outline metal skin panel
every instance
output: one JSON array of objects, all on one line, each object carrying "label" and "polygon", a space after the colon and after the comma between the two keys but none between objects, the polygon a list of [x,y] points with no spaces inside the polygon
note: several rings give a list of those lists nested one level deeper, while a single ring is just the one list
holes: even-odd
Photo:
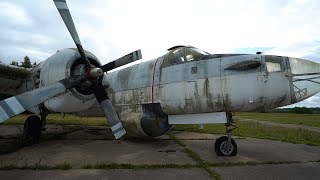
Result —
[{"label": "metal skin panel", "polygon": [[290,56],[289,61],[291,68],[293,79],[293,83],[294,99],[293,103],[301,101],[306,99],[314,95],[319,92],[319,88],[320,78],[318,73],[320,72],[320,67],[318,63],[306,60],[295,58],[291,58]]},{"label": "metal skin panel", "polygon": [[135,89],[140,88],[144,88],[152,85],[152,77],[153,67],[155,60],[151,60],[143,63],[132,66],[122,69],[118,71],[108,73],[106,77],[104,79],[104,85],[108,87],[112,92],[121,92]]},{"label": "metal skin panel", "polygon": [[[290,84],[285,72],[274,72],[268,73],[263,66],[253,70],[244,71],[224,70],[229,66],[238,62],[249,60],[257,60],[262,61],[261,57],[256,55],[227,57],[212,59],[208,59],[206,63],[200,62],[188,62],[171,67],[162,68],[161,85],[159,85],[161,100],[161,105],[164,111],[169,114],[200,113],[222,111],[252,111],[269,109],[290,104],[291,103],[290,88]],[[192,67],[197,67],[197,75],[192,74]],[[169,74],[174,74],[174,80],[170,79]],[[200,77],[198,80],[194,77]],[[194,93],[190,96],[190,92]],[[203,76],[207,78],[202,79]],[[180,66],[179,70],[176,69]]]},{"label": "metal skin panel", "polygon": [[225,112],[217,112],[215,113],[210,113],[192,114],[173,115],[169,115],[168,117],[169,121],[169,124],[220,124],[227,123],[227,119],[226,114]]}]

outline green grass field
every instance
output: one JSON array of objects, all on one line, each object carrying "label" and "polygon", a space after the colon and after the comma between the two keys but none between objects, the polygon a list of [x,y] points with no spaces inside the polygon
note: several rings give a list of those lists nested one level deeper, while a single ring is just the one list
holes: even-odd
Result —
[{"label": "green grass field", "polygon": [[[302,129],[293,129],[266,125],[255,122],[237,122],[235,125],[239,127],[233,131],[233,135],[243,137],[250,137],[264,139],[279,140],[279,141],[311,145],[320,146],[320,133],[306,130]],[[189,131],[202,133],[217,134],[225,134],[225,126],[222,124],[218,124],[216,125],[213,124],[209,125],[204,125],[204,129],[199,129],[197,125],[176,125],[175,130],[185,131]]]},{"label": "green grass field", "polygon": [[[70,114],[65,114],[65,116],[62,114],[49,114],[47,118],[47,124],[51,124],[70,125],[75,125],[94,126],[102,126],[107,124],[106,119],[103,117],[80,117]],[[3,122],[2,124],[9,125],[23,125],[25,120],[28,116],[31,116],[28,114],[23,114],[11,118],[8,120]]]},{"label": "green grass field", "polygon": [[320,115],[318,114],[301,114],[281,113],[251,113],[238,112],[240,113],[236,113],[236,119],[250,119],[268,121],[279,123],[293,124],[304,125],[309,126],[320,127]]},{"label": "green grass field", "polygon": [[[244,137],[249,137],[265,139],[277,140],[286,142],[306,144],[311,145],[320,146],[320,133],[306,130],[302,129],[293,129],[266,125],[255,122],[245,122],[237,120],[236,124],[239,128],[234,131],[234,135]],[[285,123],[300,124],[320,127],[320,120],[317,115],[274,113],[236,113],[236,119],[246,118],[249,119],[263,120],[281,123]],[[103,126],[107,125],[106,119],[103,117],[96,117],[84,118],[69,114],[64,115],[62,114],[49,114],[47,120],[47,124],[75,125],[88,126]],[[217,125],[205,125],[203,129],[198,129],[198,125],[177,125],[174,130],[186,131],[190,131],[202,133],[221,134],[225,134],[225,127],[222,123]],[[12,125],[22,125],[27,117],[30,115],[24,114],[13,117],[1,124]]]}]

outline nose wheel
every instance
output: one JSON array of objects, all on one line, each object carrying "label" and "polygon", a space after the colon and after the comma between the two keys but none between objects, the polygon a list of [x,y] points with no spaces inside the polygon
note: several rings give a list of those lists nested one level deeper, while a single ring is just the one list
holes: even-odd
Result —
[{"label": "nose wheel", "polygon": [[232,134],[232,131],[236,129],[238,127],[234,125],[233,126],[234,121],[233,117],[231,113],[227,113],[227,121],[226,125],[225,123],[227,136],[223,136],[217,139],[214,145],[214,147],[215,151],[218,156],[236,156],[237,154],[237,145],[235,141],[231,138]]},{"label": "nose wheel", "polygon": [[230,142],[228,142],[228,138],[227,136],[223,136],[219,138],[218,138],[215,143],[215,151],[218,156],[236,156],[237,152],[237,145],[233,139],[231,138]]}]

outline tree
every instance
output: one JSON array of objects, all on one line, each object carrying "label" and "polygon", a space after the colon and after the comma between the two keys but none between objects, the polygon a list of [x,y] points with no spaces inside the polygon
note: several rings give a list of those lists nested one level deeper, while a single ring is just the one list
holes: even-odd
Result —
[{"label": "tree", "polygon": [[20,66],[26,68],[32,68],[32,65],[29,57],[27,55],[26,57],[25,55],[24,60],[21,64]]},{"label": "tree", "polygon": [[37,64],[35,61],[32,66],[33,67],[35,67]]},{"label": "tree", "polygon": [[289,110],[291,111],[288,112],[292,113],[305,114],[312,114],[313,113],[311,109],[306,107],[295,107]]},{"label": "tree", "polygon": [[19,63],[17,61],[13,61],[9,64],[15,66],[19,66]]}]

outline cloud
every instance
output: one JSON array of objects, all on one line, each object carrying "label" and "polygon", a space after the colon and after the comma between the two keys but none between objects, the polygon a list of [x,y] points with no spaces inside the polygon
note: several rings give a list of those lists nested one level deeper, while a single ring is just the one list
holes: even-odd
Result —
[{"label": "cloud", "polygon": [[[191,45],[212,53],[228,53],[263,48],[274,48],[267,53],[298,57],[319,61],[320,39],[320,22],[317,17],[320,17],[320,1],[314,0],[282,0],[278,1],[262,0],[253,1],[249,0],[234,0],[220,1],[204,0],[200,1],[182,0],[156,0],[152,1],[146,0],[93,0],[89,1],[67,1],[84,48],[94,53],[104,64],[141,47],[144,61],[156,58],[165,53],[167,48],[181,44]],[[39,62],[45,59],[58,50],[75,46],[61,18],[52,1],[35,0],[31,1],[19,0],[1,0],[0,5],[0,60],[9,64],[12,60],[21,61],[25,55],[30,56],[31,60]]]},{"label": "cloud", "polygon": [[[167,48],[179,44],[187,44],[196,46],[209,52],[216,53],[234,52],[235,48],[262,47],[276,47],[299,41],[310,41],[318,38],[320,32],[318,28],[320,24],[315,17],[319,17],[319,2],[315,0],[303,1],[272,1],[262,0],[253,2],[248,0],[238,1],[215,1],[205,0],[198,2],[187,0],[180,0],[172,1],[166,0],[150,1],[146,0],[132,1],[125,0],[121,1],[113,0],[106,1],[102,0],[94,0],[89,2],[85,1],[67,1],[84,47],[93,52],[105,63],[136,49],[142,48],[144,60],[152,59],[166,52]],[[19,14],[10,13],[0,13],[2,26],[0,38],[6,38],[7,42],[13,46],[28,46],[29,48],[40,47],[46,52],[54,52],[59,49],[70,47],[75,47],[53,3],[39,0],[29,1],[19,0],[13,1],[3,0],[1,4],[9,4],[19,10]],[[1,51],[0,56],[5,62],[16,58],[7,56],[5,51]],[[37,34],[49,40],[42,44],[33,36]],[[18,32],[12,35],[4,32],[13,30]],[[19,39],[33,39],[23,43]],[[35,57],[36,61],[40,61],[42,57]],[[16,23],[11,19],[15,19],[22,23]]]},{"label": "cloud", "polygon": [[266,52],[266,54],[272,54],[286,56],[292,57],[303,58],[309,60],[320,62],[320,41],[315,40],[313,41],[303,41],[290,44],[285,46],[281,46],[274,48],[269,51]]},{"label": "cloud", "polygon": [[[6,20],[11,22],[11,24],[17,25],[28,26],[32,25],[34,23],[33,21],[22,7],[17,4],[13,4],[12,2],[0,2],[0,9],[1,9],[0,13],[0,17],[1,17]],[[2,20],[1,22],[3,22]]]},{"label": "cloud", "polygon": [[286,108],[299,107],[319,107],[320,105],[320,94],[317,94],[301,102],[296,103],[288,106],[286,106]]}]

